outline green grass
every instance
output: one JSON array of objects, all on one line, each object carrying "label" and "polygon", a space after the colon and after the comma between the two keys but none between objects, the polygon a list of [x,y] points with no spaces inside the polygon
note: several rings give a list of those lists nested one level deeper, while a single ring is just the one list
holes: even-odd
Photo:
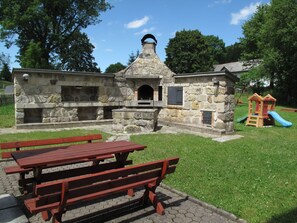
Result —
[{"label": "green grass", "polygon": [[[284,118],[294,123],[292,128],[283,128],[277,123],[275,127],[267,128],[260,128],[248,127],[243,124],[235,124],[236,133],[244,136],[244,138],[223,143],[219,143],[205,138],[186,134],[176,135],[164,134],[133,136],[133,141],[149,146],[145,151],[132,154],[133,160],[140,162],[175,156],[180,156],[180,162],[176,173],[166,179],[166,183],[197,198],[233,213],[249,222],[266,222],[285,223],[296,222],[297,192],[297,175],[296,171],[297,161],[297,142],[296,138],[297,132],[297,114],[282,112],[278,107],[277,112]],[[237,106],[235,119],[247,113],[247,106]]]},{"label": "green grass", "polygon": [[6,104],[4,105],[0,105],[0,128],[4,128],[13,127],[15,124],[14,104]]},{"label": "green grass", "polygon": [[[165,179],[165,183],[177,189],[230,212],[252,223],[264,222],[275,223],[291,223],[296,222],[297,210],[297,142],[296,138],[297,132],[297,113],[282,112],[278,106],[276,110],[284,119],[292,122],[293,126],[289,128],[283,128],[277,122],[275,127],[265,128],[248,127],[243,124],[235,123],[236,133],[245,137],[224,143],[215,142],[210,139],[187,134],[156,134],[132,136],[131,140],[148,146],[146,150],[131,154],[131,158],[137,163],[175,156],[180,156],[180,162],[176,172]],[[94,133],[98,131],[73,130],[69,131],[40,132],[0,135],[0,142],[6,141],[25,140],[41,138],[60,137]],[[235,119],[247,114],[247,103],[236,106]]]}]

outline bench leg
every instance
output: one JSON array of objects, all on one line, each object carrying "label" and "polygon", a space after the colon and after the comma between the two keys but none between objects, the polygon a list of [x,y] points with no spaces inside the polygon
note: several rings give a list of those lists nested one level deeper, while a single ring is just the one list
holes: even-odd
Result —
[{"label": "bench leg", "polygon": [[57,214],[53,214],[52,223],[61,223],[62,221],[62,213],[55,213]]},{"label": "bench leg", "polygon": [[128,189],[127,194],[128,196],[133,197],[135,194],[133,189]]},{"label": "bench leg", "polygon": [[164,208],[160,201],[158,199],[155,193],[151,191],[149,191],[149,199],[153,205],[156,211],[159,215],[164,215],[165,213]]},{"label": "bench leg", "polygon": [[152,185],[149,185],[145,186],[145,191],[140,201],[142,205],[146,205],[148,202],[149,201],[151,202],[155,209],[158,214],[163,215],[165,214],[164,208],[160,201],[159,201],[155,192],[156,188],[157,187]]},{"label": "bench leg", "polygon": [[52,222],[53,223],[61,223],[62,221],[62,214],[64,213],[59,212],[55,212],[54,210],[54,213],[52,212],[53,217]]},{"label": "bench leg", "polygon": [[50,216],[48,211],[44,211],[40,214],[42,214],[42,217],[44,221],[47,221],[52,217]]}]

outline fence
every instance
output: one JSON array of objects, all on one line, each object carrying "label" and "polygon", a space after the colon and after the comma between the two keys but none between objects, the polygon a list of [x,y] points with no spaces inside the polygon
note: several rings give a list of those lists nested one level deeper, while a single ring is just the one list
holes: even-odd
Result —
[{"label": "fence", "polygon": [[14,103],[14,95],[12,94],[7,95],[1,94],[0,95],[0,105],[9,104]]}]

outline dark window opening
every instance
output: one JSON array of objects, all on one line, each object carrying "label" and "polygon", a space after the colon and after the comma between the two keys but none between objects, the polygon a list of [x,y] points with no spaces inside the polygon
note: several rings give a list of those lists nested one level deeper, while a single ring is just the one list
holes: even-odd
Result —
[{"label": "dark window opening", "polygon": [[153,100],[153,95],[154,91],[153,88],[148,85],[145,85],[141,86],[138,90],[138,100]]},{"label": "dark window opening", "polygon": [[78,119],[79,121],[90,120],[96,120],[97,116],[97,107],[78,107]]},{"label": "dark window opening", "polygon": [[168,105],[183,105],[183,87],[168,87]]},{"label": "dark window opening", "polygon": [[213,112],[211,111],[203,111],[202,114],[202,123],[208,125],[212,125],[213,116]]},{"label": "dark window opening", "polygon": [[162,90],[162,86],[159,86],[158,89],[158,100],[161,101],[162,101],[162,92],[163,94]]},{"label": "dark window opening", "polygon": [[36,108],[32,109],[24,109],[24,123],[42,123],[42,109],[40,108]]},{"label": "dark window opening", "polygon": [[62,86],[61,89],[62,102],[72,102],[91,101],[97,101],[98,99],[98,87],[94,87],[78,86]]},{"label": "dark window opening", "polygon": [[111,119],[113,118],[112,111],[113,109],[117,109],[121,107],[109,106],[105,106],[103,109],[103,119]]}]

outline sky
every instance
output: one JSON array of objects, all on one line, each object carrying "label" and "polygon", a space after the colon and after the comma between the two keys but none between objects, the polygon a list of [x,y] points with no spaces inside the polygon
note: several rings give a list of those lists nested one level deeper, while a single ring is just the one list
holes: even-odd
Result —
[{"label": "sky", "polygon": [[[204,35],[212,35],[217,36],[224,41],[227,46],[239,41],[242,36],[242,24],[249,19],[255,12],[259,4],[267,4],[270,0],[148,0],[107,0],[113,7],[112,9],[102,13],[100,17],[101,21],[99,24],[90,26],[85,30],[91,42],[95,47],[93,55],[102,72],[111,64],[119,62],[126,66],[129,59],[129,55],[132,53],[136,54],[137,50],[141,51],[141,39],[145,34],[149,33],[154,35],[158,42],[156,49],[158,55],[161,60],[165,62],[166,54],[165,50],[170,39],[174,38],[176,31],[189,30],[198,30]],[[18,68],[21,66],[14,60],[18,50],[16,46],[7,49],[0,42],[0,51],[10,55],[11,59],[10,68]]]}]

